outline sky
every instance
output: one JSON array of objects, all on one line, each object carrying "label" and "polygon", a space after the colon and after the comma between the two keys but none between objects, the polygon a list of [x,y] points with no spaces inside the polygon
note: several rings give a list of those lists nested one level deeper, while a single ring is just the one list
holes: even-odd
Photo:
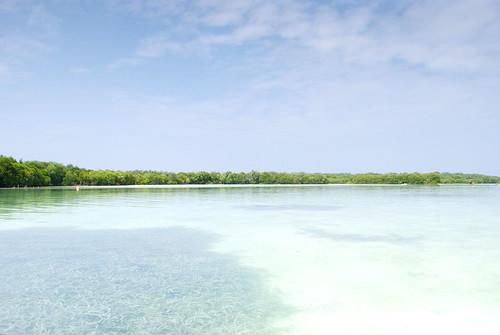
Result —
[{"label": "sky", "polygon": [[0,154],[26,160],[56,161],[96,169],[150,169],[170,171],[234,171],[263,170],[319,172],[368,172],[459,171],[500,175],[500,0],[303,1],[299,0],[155,0],[0,0]]}]

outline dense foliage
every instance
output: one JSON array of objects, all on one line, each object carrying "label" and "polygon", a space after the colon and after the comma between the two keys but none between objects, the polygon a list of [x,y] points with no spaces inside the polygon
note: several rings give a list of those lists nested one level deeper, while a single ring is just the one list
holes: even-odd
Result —
[{"label": "dense foliage", "polygon": [[387,173],[383,174],[373,173],[356,174],[338,173],[303,173],[259,172],[255,171],[247,172],[181,172],[133,171],[92,170],[51,162],[27,161],[18,161],[10,157],[0,156],[0,187],[50,186],[73,185],[130,185],[179,184],[422,184],[477,183],[500,183],[500,177],[489,176],[474,174],[450,173]]}]

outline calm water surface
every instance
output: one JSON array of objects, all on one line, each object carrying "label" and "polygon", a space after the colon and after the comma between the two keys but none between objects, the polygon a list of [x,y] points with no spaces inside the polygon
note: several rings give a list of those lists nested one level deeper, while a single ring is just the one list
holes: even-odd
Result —
[{"label": "calm water surface", "polygon": [[499,334],[500,324],[500,186],[451,186],[429,187],[388,186],[310,186],[302,187],[91,189],[73,190],[0,190],[0,334],[371,334],[392,335],[415,334]]}]

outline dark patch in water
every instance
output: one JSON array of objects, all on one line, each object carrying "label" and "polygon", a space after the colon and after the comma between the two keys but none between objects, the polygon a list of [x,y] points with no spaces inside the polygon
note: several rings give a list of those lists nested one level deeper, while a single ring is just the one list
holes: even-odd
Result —
[{"label": "dark patch in water", "polygon": [[273,334],[282,332],[272,326],[275,318],[284,316],[290,310],[281,303],[277,297],[265,288],[262,275],[241,266],[235,259],[208,251],[214,239],[212,235],[181,228],[164,229],[89,231],[67,230],[25,230],[0,233],[0,334],[18,335],[31,334]]}]

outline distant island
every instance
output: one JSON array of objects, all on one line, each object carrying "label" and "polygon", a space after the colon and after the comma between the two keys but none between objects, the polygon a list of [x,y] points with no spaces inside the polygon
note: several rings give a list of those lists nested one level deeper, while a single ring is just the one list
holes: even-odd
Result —
[{"label": "distant island", "polygon": [[295,173],[250,171],[252,172],[208,172],[204,171],[196,172],[170,172],[137,170],[133,171],[93,170],[52,162],[30,161],[24,161],[0,155],[0,187],[23,187],[93,185],[171,185],[194,184],[426,184],[430,185],[445,184],[477,184],[500,183],[500,177],[475,174],[433,172],[429,173],[360,173],[356,174],[346,173]]}]

